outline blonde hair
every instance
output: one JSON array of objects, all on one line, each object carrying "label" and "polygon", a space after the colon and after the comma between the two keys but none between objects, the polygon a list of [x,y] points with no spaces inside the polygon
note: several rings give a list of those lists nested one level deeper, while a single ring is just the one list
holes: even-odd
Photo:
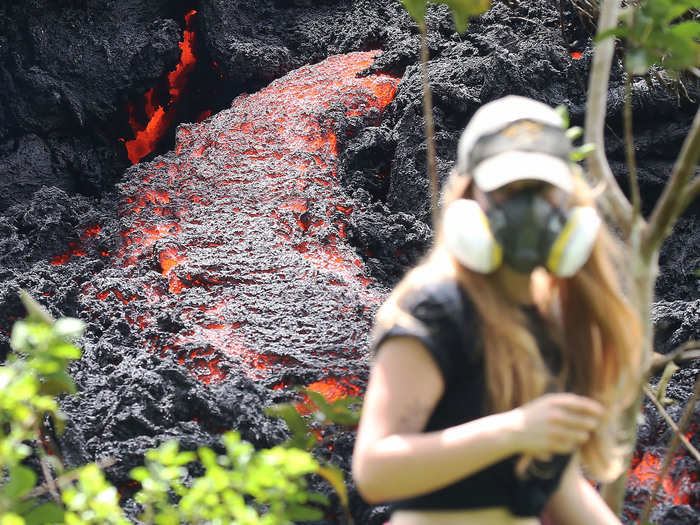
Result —
[{"label": "blonde hair", "polygon": [[[551,336],[561,349],[561,369],[555,375],[549,370],[541,355],[535,339],[527,327],[527,320],[518,305],[506,297],[492,274],[476,273],[459,264],[446,248],[442,234],[438,231],[434,246],[425,259],[400,282],[377,314],[377,330],[410,315],[399,307],[401,298],[419,286],[442,279],[456,280],[470,297],[479,318],[481,338],[483,342],[486,386],[484,410],[488,413],[503,412],[522,405],[549,391],[567,391],[595,399],[607,408],[603,424],[581,448],[582,462],[591,476],[601,481],[613,480],[622,472],[624,451],[618,426],[622,412],[636,397],[640,384],[639,358],[642,341],[641,324],[635,311],[627,302],[623,293],[623,276],[615,274],[613,262],[621,257],[622,251],[606,227],[602,227],[589,259],[573,277],[564,279],[549,275],[546,279],[546,292],[535,298],[538,309],[547,322]],[[444,195],[443,210],[457,199],[471,196],[471,180],[469,176],[452,173]],[[582,177],[577,175],[572,204],[594,206],[594,196]],[[523,456],[517,463],[516,472],[523,477],[533,459]]]}]

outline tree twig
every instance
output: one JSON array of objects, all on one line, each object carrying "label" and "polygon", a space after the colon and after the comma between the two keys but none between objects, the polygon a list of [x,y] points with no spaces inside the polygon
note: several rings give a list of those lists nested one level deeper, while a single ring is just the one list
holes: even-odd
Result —
[{"label": "tree twig", "polygon": [[[641,244],[642,252],[647,257],[658,249],[665,238],[670,232],[672,225],[690,202],[687,197],[689,197],[687,185],[693,175],[700,156],[700,109],[698,109],[689,132],[685,140],[670,177],[669,181],[666,185],[662,194],[655,206]],[[693,182],[691,191],[698,191],[697,187],[699,183]]]},{"label": "tree twig", "polygon": [[428,67],[429,53],[427,39],[427,29],[425,21],[419,24],[421,36],[421,62],[424,104],[423,102],[427,147],[427,164],[430,186],[431,210],[433,230],[436,234],[437,230],[439,217],[438,212],[438,194],[439,190],[436,169],[436,150],[435,145],[432,94],[429,81]]},{"label": "tree twig", "polygon": [[693,457],[700,463],[700,453],[690,442],[686,436],[679,432],[679,428],[658,400],[647,384],[643,388],[646,396],[651,400],[671,429],[678,434],[682,443]]},{"label": "tree twig", "polygon": [[696,377],[694,391],[687,403],[680,421],[676,430],[675,430],[663,461],[662,467],[652,492],[646,503],[638,523],[647,523],[651,510],[659,489],[671,463],[679,442],[681,441],[680,436],[684,434],[694,412],[694,408],[697,400],[700,395],[700,375]]},{"label": "tree twig", "polygon": [[[54,480],[55,488],[62,489],[69,485],[79,478],[79,469],[77,469],[58,477]],[[30,492],[24,499],[27,500],[49,493],[51,490],[48,485],[48,483],[44,483]],[[116,460],[113,458],[105,458],[107,459],[100,460],[94,463],[102,470],[116,464]]]},{"label": "tree twig", "polygon": [[[585,123],[584,143],[594,143],[597,148],[587,158],[587,165],[589,173],[598,181],[602,181],[607,185],[607,190],[601,194],[601,204],[605,213],[609,215],[626,236],[630,231],[632,223],[632,208],[615,179],[605,154],[604,128],[607,103],[609,75],[615,47],[615,40],[610,37],[596,44],[591,73],[589,79]],[[600,13],[597,34],[615,27],[618,19],[618,0],[602,0],[600,8]]]},{"label": "tree twig", "polygon": [[634,145],[632,107],[632,82],[630,73],[625,75],[624,118],[624,131],[629,184],[630,193],[632,197],[632,208],[633,220],[641,213],[641,196],[638,181],[638,177]]},{"label": "tree twig", "polygon": [[40,454],[40,462],[46,485],[48,490],[55,502],[61,504],[61,498],[57,488],[56,483],[51,471],[47,458],[46,454]]},{"label": "tree twig", "polygon": [[693,359],[700,358],[700,353],[694,351],[700,351],[700,341],[691,340],[683,344],[665,355],[656,353],[654,354],[650,370],[651,373],[655,373],[661,370],[670,362],[674,362],[677,364]]}]

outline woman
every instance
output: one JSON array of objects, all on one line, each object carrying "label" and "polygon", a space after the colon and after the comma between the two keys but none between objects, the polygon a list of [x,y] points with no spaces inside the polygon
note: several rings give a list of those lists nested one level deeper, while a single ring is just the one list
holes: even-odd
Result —
[{"label": "woman", "polygon": [[638,391],[637,361],[641,338],[638,318],[622,296],[620,277],[613,272],[614,242],[595,212],[591,192],[569,160],[571,146],[557,112],[537,101],[512,96],[484,105],[474,116],[460,139],[457,166],[447,185],[441,226],[434,247],[423,262],[402,280],[378,312],[373,339],[374,360],[354,451],[353,474],[359,491],[369,503],[392,503],[391,525],[537,524],[543,511],[557,524],[620,523],[580,472],[600,481],[614,479],[622,470],[617,421]]}]

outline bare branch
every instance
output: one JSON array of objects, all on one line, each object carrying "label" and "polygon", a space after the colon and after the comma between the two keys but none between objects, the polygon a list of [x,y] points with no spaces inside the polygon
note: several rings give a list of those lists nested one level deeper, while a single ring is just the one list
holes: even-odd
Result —
[{"label": "bare branch", "polygon": [[700,156],[700,109],[698,109],[689,132],[685,140],[670,177],[659,200],[655,206],[646,232],[643,237],[641,247],[643,255],[648,257],[660,248],[661,243],[670,232],[673,225],[678,217],[690,203],[688,191],[698,191],[697,187],[699,183],[693,182],[689,190],[685,188],[693,175]]},{"label": "bare branch", "polygon": [[42,454],[40,458],[40,462],[45,481],[47,486],[48,490],[55,502],[61,504],[61,498],[57,488],[55,480],[51,472],[51,471],[46,454]]},{"label": "bare branch", "polygon": [[627,74],[625,80],[624,113],[624,129],[626,152],[626,158],[628,170],[629,187],[632,198],[633,211],[632,212],[634,219],[641,213],[641,196],[638,181],[638,177],[634,146],[632,111],[632,84],[631,75]]},{"label": "bare branch", "polygon": [[675,362],[677,365],[689,360],[700,358],[700,341],[691,340],[685,343],[667,354],[662,354],[654,353],[650,369],[650,373],[655,373],[661,370],[670,362]]},{"label": "bare branch", "polygon": [[682,209],[686,209],[692,202],[696,198],[700,195],[700,177],[695,177],[686,187],[683,193],[681,207]]},{"label": "bare branch", "polygon": [[659,412],[672,430],[679,435],[681,441],[691,455],[700,463],[700,453],[690,442],[686,436],[679,432],[678,426],[676,424],[665,409],[658,400],[647,384],[644,388],[645,395],[651,400]]},{"label": "bare branch", "polygon": [[[601,196],[601,204],[605,213],[613,218],[619,228],[626,234],[630,231],[632,222],[632,208],[616,181],[605,155],[604,146],[604,127],[607,102],[609,74],[613,58],[615,43],[614,38],[607,38],[596,45],[588,88],[584,143],[592,143],[596,145],[596,150],[587,157],[587,165],[589,173],[598,181],[603,181],[607,187]],[[600,8],[600,14],[598,24],[598,34],[615,27],[618,19],[618,0],[602,0]]]},{"label": "bare branch", "polygon": [[421,34],[421,59],[423,91],[424,105],[423,103],[427,145],[427,165],[430,184],[430,191],[432,222],[434,231],[436,233],[439,219],[438,210],[438,195],[439,189],[437,180],[436,165],[436,152],[434,136],[434,126],[432,104],[432,95],[429,81],[428,66],[429,54],[427,42],[427,28],[425,22],[421,22],[419,26]]},{"label": "bare branch", "polygon": [[[54,482],[56,487],[60,489],[64,489],[78,479],[80,472],[80,468],[56,478]],[[33,490],[26,496],[25,495],[24,500],[28,500],[48,493],[52,490],[48,487],[48,483],[44,483]],[[113,458],[108,458],[94,462],[101,470],[113,466],[117,461]]]},{"label": "bare branch", "polygon": [[678,443],[685,432],[694,412],[694,408],[700,394],[700,376],[697,376],[694,391],[687,403],[677,429],[675,430],[662,464],[662,467],[652,492],[640,516],[639,523],[647,523],[654,502],[659,489],[675,454]]}]

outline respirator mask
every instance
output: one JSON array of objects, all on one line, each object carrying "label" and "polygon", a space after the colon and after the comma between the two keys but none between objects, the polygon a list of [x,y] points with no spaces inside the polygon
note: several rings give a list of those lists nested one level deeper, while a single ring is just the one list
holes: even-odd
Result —
[{"label": "respirator mask", "polygon": [[504,263],[520,273],[528,273],[538,266],[543,266],[551,273],[560,277],[571,277],[585,264],[595,243],[602,222],[594,207],[580,206],[562,208],[550,202],[542,192],[542,187],[526,187],[509,195],[496,204],[488,194],[518,180],[537,180],[553,185],[570,195],[575,187],[569,159],[571,145],[557,113],[545,104],[521,97],[510,96],[485,105],[475,114],[461,137],[458,152],[458,172],[472,174],[474,183],[487,198],[486,211],[473,199],[459,199],[450,205],[443,216],[442,227],[446,246],[461,264],[475,272],[490,273]]},{"label": "respirator mask", "polygon": [[549,202],[537,191],[524,191],[516,193],[498,205],[493,206],[485,213],[476,201],[469,199],[458,199],[447,209],[443,221],[443,229],[446,245],[459,262],[469,269],[482,273],[491,273],[504,262],[520,273],[528,273],[538,266],[543,266],[552,274],[562,277],[570,277],[583,266],[590,255],[602,221],[592,207],[576,207],[563,211]]}]

